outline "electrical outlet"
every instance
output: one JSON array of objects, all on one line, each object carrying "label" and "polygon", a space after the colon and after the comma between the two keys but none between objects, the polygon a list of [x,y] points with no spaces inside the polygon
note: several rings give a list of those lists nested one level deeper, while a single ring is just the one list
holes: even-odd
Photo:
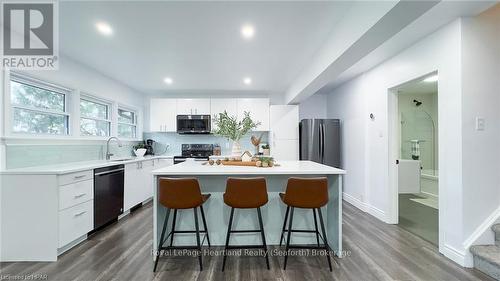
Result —
[{"label": "electrical outlet", "polygon": [[484,131],[485,129],[485,119],[481,117],[476,117],[475,127],[476,131]]}]

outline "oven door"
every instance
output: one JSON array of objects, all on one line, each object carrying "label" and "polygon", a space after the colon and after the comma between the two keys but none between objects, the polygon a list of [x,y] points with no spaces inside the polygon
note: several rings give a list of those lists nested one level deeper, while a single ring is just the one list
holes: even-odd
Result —
[{"label": "oven door", "polygon": [[210,115],[177,115],[177,133],[182,134],[210,134],[211,130],[211,119]]}]

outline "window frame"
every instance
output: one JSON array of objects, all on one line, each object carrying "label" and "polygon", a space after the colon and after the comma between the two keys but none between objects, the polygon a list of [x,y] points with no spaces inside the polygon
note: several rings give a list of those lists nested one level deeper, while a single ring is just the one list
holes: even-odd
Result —
[{"label": "window frame", "polygon": [[[114,124],[113,115],[113,102],[93,96],[93,95],[81,92],[77,105],[79,114],[78,127],[77,131],[79,136],[83,138],[102,138],[104,139],[113,136],[113,122]],[[92,135],[83,135],[81,131],[81,120],[83,119],[106,122],[109,124],[108,129],[108,134],[104,136]],[[81,112],[81,101],[83,100],[101,105],[107,106],[107,119],[98,118],[90,117],[83,116]]]},{"label": "window frame", "polygon": [[[43,81],[26,76],[11,72],[7,80],[5,102],[6,100],[6,115],[10,118],[6,118],[6,131],[14,136],[37,137],[49,137],[62,138],[71,137],[72,133],[71,123],[72,121],[70,97],[72,90],[56,85]],[[64,98],[64,111],[61,112],[50,109],[42,109],[34,107],[12,104],[11,81],[29,86],[45,90],[59,94],[62,94]],[[65,127],[65,133],[61,134],[40,133],[18,132],[14,131],[13,125],[14,121],[14,113],[15,109],[19,109],[27,111],[49,115],[63,116],[66,118]]]},{"label": "window frame", "polygon": [[[116,116],[116,136],[120,138],[122,136],[120,136],[118,131],[118,127],[120,124],[123,125],[133,126],[135,131],[135,136],[130,138],[128,137],[123,137],[121,138],[128,139],[137,139],[138,131],[138,111],[129,107],[125,106],[119,104],[117,107]],[[134,114],[134,119],[133,123],[120,122],[119,119],[119,111],[121,110],[131,112]]]}]

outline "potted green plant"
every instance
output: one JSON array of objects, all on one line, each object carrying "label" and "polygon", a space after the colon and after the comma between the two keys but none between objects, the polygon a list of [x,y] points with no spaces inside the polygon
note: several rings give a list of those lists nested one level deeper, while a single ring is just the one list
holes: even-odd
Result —
[{"label": "potted green plant", "polygon": [[268,156],[270,155],[270,148],[269,144],[264,144],[263,146],[262,144],[263,154],[263,155]]},{"label": "potted green plant", "polygon": [[243,136],[253,129],[260,125],[260,122],[254,122],[251,118],[249,112],[244,112],[244,116],[242,120],[238,121],[236,116],[231,116],[225,111],[214,116],[215,130],[212,132],[215,134],[226,138],[233,141],[232,152],[232,156],[240,156],[242,152],[241,151],[241,146],[240,141]]}]

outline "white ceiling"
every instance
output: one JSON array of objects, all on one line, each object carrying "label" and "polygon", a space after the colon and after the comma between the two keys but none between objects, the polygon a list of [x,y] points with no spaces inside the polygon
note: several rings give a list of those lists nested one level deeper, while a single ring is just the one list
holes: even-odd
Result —
[{"label": "white ceiling", "polygon": [[[187,93],[191,94],[225,92],[246,92],[283,93],[322,45],[335,25],[352,6],[350,2],[161,2],[134,2],[60,2],[60,52],[110,77],[120,81],[141,92],[150,95]],[[95,25],[100,20],[110,24],[115,32],[107,38],[96,32]],[[247,22],[255,26],[255,37],[248,41],[240,36],[240,27]],[[167,75],[174,80],[173,85],[166,85],[163,80]],[[242,82],[244,77],[251,77],[253,82],[249,87]]]}]

